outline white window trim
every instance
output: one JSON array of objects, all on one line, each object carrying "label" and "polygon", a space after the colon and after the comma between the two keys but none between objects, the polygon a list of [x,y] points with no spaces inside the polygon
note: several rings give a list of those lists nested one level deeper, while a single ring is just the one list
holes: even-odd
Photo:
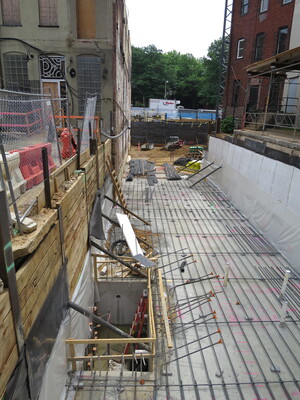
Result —
[{"label": "white window trim", "polygon": [[262,12],[266,12],[268,9],[268,2],[270,1],[266,0],[261,0],[260,9],[261,14]]},{"label": "white window trim", "polygon": [[243,57],[244,56],[239,54],[241,53],[239,52],[244,51],[244,46],[245,40],[246,39],[242,38],[238,40],[237,45],[237,53],[236,58],[238,59],[242,59]]},{"label": "white window trim", "polygon": [[287,4],[292,2],[292,0],[283,0],[282,4],[283,2],[283,4]]}]

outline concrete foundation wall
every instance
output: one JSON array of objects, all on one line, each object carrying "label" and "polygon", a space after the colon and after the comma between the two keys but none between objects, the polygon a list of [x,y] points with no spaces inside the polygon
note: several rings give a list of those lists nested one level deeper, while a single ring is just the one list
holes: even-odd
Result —
[{"label": "concrete foundation wall", "polygon": [[229,199],[253,224],[281,252],[295,269],[300,272],[299,260],[300,256],[299,240],[300,234],[300,209],[299,202],[300,170],[296,168],[268,158],[220,139],[211,137],[209,141],[209,151],[205,159],[215,162],[215,165],[222,165],[222,169],[211,176],[211,180],[216,184]]},{"label": "concrete foundation wall", "polygon": [[101,315],[108,313],[111,313],[111,317],[110,322],[113,324],[120,325],[127,324],[131,325],[136,310],[140,299],[143,293],[143,289],[147,289],[147,282],[141,282],[127,281],[121,280],[123,281],[108,281],[98,282],[98,285],[100,300],[97,305]]}]

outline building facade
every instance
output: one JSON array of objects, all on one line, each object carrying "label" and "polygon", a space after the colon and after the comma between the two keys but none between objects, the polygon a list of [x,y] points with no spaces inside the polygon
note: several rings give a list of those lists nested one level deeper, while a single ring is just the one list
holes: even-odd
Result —
[{"label": "building facade", "polygon": [[256,112],[263,112],[268,105],[268,109],[275,112],[280,110],[282,105],[282,96],[284,88],[284,78],[280,76],[272,81],[271,87],[269,87],[270,76],[258,76],[252,77],[247,74],[246,67],[250,65],[290,49],[291,34],[293,23],[295,0],[233,0],[229,59],[224,99],[225,115],[234,117],[239,121],[239,126],[243,126],[245,111]]},{"label": "building facade", "polygon": [[[73,115],[83,115],[85,100],[88,95],[98,94],[97,113],[101,115],[103,130],[118,134],[130,118],[130,95],[131,51],[126,8],[124,0],[68,0],[64,1],[52,0],[29,0],[25,2],[20,0],[0,0],[0,43],[1,87],[10,90],[50,94],[55,98],[68,98],[68,112]],[[115,149],[127,147],[128,139],[124,135]],[[59,103],[56,109],[60,109]]]}]

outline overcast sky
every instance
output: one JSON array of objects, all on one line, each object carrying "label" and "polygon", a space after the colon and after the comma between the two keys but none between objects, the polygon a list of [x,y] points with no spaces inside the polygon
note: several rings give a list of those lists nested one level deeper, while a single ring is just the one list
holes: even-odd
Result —
[{"label": "overcast sky", "polygon": [[129,17],[129,27],[131,38],[131,44],[137,47],[143,47],[153,44],[159,49],[165,52],[175,50],[183,54],[190,53],[198,58],[207,55],[208,48],[211,43],[222,36],[225,5],[225,0],[126,0]]}]

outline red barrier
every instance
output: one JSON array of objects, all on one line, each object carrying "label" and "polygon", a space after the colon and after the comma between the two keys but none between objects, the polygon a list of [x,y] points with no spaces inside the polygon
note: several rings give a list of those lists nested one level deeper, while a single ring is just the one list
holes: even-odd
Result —
[{"label": "red barrier", "polygon": [[51,143],[42,143],[27,147],[22,149],[11,151],[11,153],[18,152],[20,156],[20,169],[22,174],[24,178],[27,181],[26,188],[30,190],[33,186],[37,185],[43,181],[43,171],[42,152],[42,148],[46,147],[48,151],[48,161],[50,174],[56,166],[51,155],[52,147]]}]

